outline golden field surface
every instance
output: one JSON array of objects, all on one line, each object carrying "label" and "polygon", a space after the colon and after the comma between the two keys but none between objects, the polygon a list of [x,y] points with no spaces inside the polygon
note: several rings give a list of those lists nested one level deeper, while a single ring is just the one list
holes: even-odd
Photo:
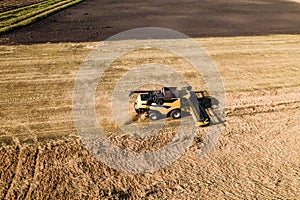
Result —
[{"label": "golden field surface", "polygon": [[[217,144],[207,157],[200,160],[197,153],[201,147],[207,127],[198,129],[193,143],[184,155],[169,166],[152,173],[134,174],[118,171],[107,166],[92,156],[82,145],[75,126],[72,111],[72,98],[75,79],[81,64],[88,55],[99,43],[68,43],[0,46],[0,123],[1,127],[0,134],[0,199],[148,199],[297,199],[300,195],[300,156],[300,124],[300,35],[269,35],[267,36],[245,37],[194,38],[196,42],[206,50],[216,64],[223,80],[227,98],[225,127]],[[118,59],[106,73],[96,92],[96,109],[109,109],[110,102],[102,103],[103,99],[109,99],[115,82],[131,66],[153,62],[172,66],[184,75],[195,89],[202,89],[196,82],[202,77],[195,77],[184,60],[167,53],[149,49],[148,52],[138,51]],[[144,141],[116,132],[108,136],[118,146],[132,151],[141,152],[160,148],[172,139],[172,131],[167,131]],[[115,127],[108,112],[98,112],[99,125],[110,130]]]}]

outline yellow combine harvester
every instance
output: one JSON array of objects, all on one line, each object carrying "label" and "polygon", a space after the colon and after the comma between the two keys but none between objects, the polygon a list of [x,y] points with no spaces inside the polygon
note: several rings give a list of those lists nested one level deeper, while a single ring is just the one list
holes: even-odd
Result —
[{"label": "yellow combine harvester", "polygon": [[[164,117],[171,117],[175,119],[181,118],[182,113],[190,113],[195,121],[197,126],[205,126],[210,124],[210,118],[206,111],[206,109],[211,107],[211,98],[205,95],[206,91],[192,91],[192,88],[189,86],[183,88],[179,90],[175,87],[164,87],[160,90],[133,91],[128,95],[130,96],[135,93],[139,94],[134,104],[135,111],[138,113],[142,113],[146,112],[151,120],[156,120],[160,119]],[[202,96],[196,96],[200,94]]]}]

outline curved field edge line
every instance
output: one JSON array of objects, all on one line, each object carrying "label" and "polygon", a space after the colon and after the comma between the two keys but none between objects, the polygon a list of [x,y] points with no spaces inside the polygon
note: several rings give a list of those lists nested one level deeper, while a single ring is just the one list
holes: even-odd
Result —
[{"label": "curved field edge line", "polygon": [[29,18],[37,15],[50,10],[60,7],[69,3],[73,1],[74,0],[70,0],[66,1],[58,2],[57,3],[46,6],[48,7],[43,7],[39,8],[38,6],[35,10],[30,11],[25,14],[21,12],[18,12],[21,14],[16,14],[21,16],[7,16],[10,18],[7,20],[2,21],[4,22],[0,22],[0,27],[3,28],[7,26],[9,26],[20,22]]},{"label": "curved field edge line", "polygon": [[35,22],[47,17],[60,11],[67,8],[75,5],[83,1],[84,0],[73,0],[68,3],[64,4],[59,7],[54,8],[45,12],[39,14],[23,20],[15,24],[1,28],[0,29],[0,34],[2,34],[10,32],[17,29]]}]

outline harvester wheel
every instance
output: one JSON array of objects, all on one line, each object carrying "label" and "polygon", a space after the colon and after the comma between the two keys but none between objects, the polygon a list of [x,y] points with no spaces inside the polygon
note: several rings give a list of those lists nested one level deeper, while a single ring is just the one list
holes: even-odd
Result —
[{"label": "harvester wheel", "polygon": [[157,120],[161,117],[160,116],[157,112],[150,112],[149,114],[149,118],[152,120]]},{"label": "harvester wheel", "polygon": [[181,118],[181,111],[179,110],[173,110],[172,112],[171,110],[170,116],[175,119],[177,119]]}]

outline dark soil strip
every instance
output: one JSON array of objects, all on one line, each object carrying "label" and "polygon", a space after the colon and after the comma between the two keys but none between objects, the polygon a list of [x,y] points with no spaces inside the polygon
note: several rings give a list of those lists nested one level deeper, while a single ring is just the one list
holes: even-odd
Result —
[{"label": "dark soil strip", "polygon": [[84,42],[104,40],[113,35],[129,29],[144,27],[160,27],[172,29],[193,37],[234,36],[246,36],[276,34],[300,34],[300,3],[283,0],[264,0],[252,1],[232,0],[226,1],[220,0],[210,1],[212,0],[194,1],[188,0],[184,1],[174,0],[161,1],[155,0],[150,2],[131,0],[127,1],[89,0],[85,0],[84,2],[49,17],[38,22],[5,35],[0,38],[0,44],[28,44],[52,42]]}]

